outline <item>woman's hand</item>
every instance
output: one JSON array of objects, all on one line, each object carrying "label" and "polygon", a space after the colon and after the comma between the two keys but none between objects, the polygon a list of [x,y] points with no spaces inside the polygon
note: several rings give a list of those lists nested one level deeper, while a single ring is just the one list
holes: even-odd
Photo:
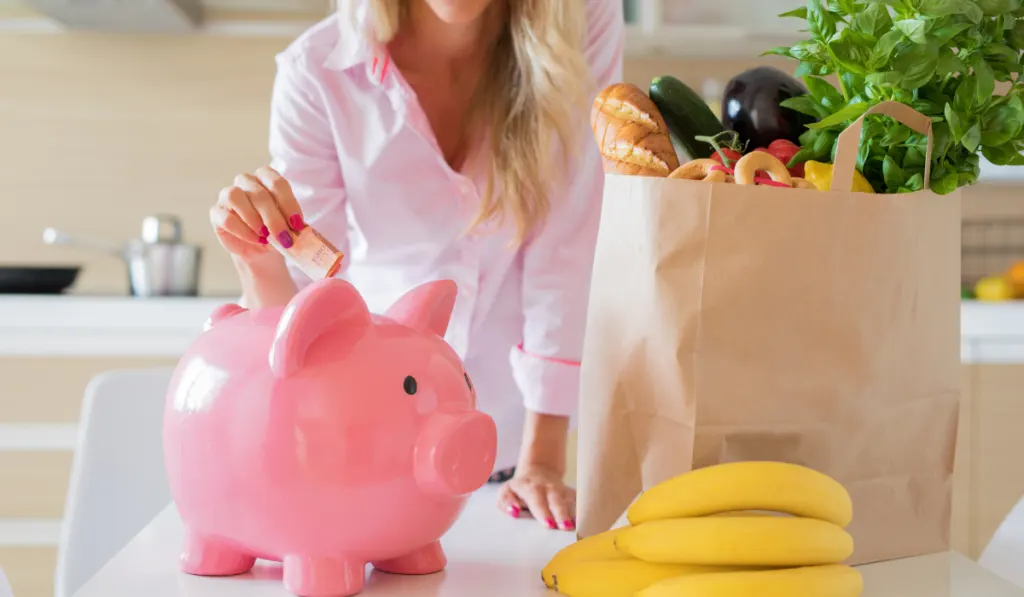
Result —
[{"label": "woman's hand", "polygon": [[575,530],[576,492],[564,483],[568,417],[541,414],[532,411],[527,414],[520,458],[513,477],[502,486],[499,495],[499,507],[513,517],[517,518],[524,512],[528,512],[542,524],[552,529]]},{"label": "woman's hand", "polygon": [[288,182],[271,167],[260,167],[254,174],[241,174],[236,177],[233,185],[222,190],[217,201],[210,211],[210,219],[219,241],[225,249],[235,257],[248,264],[265,259],[283,260],[279,253],[272,251],[269,245],[270,238],[286,249],[293,245],[293,234],[303,229],[305,225],[301,210]]},{"label": "woman's hand", "polygon": [[522,513],[527,511],[537,520],[551,529],[574,530],[575,524],[576,491],[564,483],[563,474],[544,466],[533,465],[526,467],[517,467],[514,477],[502,486],[499,496],[499,506],[513,517],[518,518]]}]

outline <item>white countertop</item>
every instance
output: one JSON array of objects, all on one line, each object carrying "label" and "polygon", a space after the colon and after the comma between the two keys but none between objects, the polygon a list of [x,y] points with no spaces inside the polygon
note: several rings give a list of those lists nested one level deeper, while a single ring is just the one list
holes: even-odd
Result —
[{"label": "white countertop", "polygon": [[[441,541],[450,563],[443,573],[418,577],[398,576],[375,572],[368,566],[368,584],[362,595],[369,597],[391,596],[454,597],[542,597],[556,595],[543,587],[539,572],[554,553],[574,539],[571,533],[547,530],[531,520],[514,520],[496,509],[496,488],[489,486],[475,493],[459,521]],[[252,572],[237,577],[207,578],[186,575],[178,571],[178,556],[183,534],[176,508],[169,506],[98,573],[73,596],[78,597],[289,597],[281,582],[281,566],[260,561]],[[1024,597],[1024,591],[993,575],[958,553],[942,553],[860,567],[866,584],[862,597]]]},{"label": "white countertop", "polygon": [[[236,301],[238,297],[172,298],[143,298],[72,295],[49,296],[0,295],[0,355],[37,356],[107,356],[178,357],[200,333],[209,314],[218,305]],[[972,363],[1024,363],[1024,301],[989,303],[964,300],[961,313],[963,362]]]}]

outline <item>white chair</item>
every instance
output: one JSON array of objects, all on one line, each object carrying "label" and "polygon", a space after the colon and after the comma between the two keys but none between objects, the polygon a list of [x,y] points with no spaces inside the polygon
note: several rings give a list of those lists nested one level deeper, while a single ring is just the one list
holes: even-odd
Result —
[{"label": "white chair", "polygon": [[172,373],[171,368],[107,371],[92,379],[86,388],[77,444],[67,498],[55,579],[55,597],[70,597],[119,551],[172,500],[165,473],[162,446],[162,424],[165,396]]},{"label": "white chair", "polygon": [[979,565],[987,569],[991,572],[1024,589],[1024,498],[1022,498],[1011,511],[1000,525],[978,560]]}]

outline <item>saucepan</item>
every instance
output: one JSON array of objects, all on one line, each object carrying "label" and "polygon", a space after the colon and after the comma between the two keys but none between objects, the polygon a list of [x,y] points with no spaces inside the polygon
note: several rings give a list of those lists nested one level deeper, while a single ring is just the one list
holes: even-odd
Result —
[{"label": "saucepan", "polygon": [[120,248],[104,242],[69,235],[53,228],[46,228],[43,233],[43,240],[46,244],[76,246],[101,251],[123,260],[126,264],[131,294],[140,297],[171,296],[197,296],[202,247],[182,243],[182,227],[179,219],[174,216],[161,214],[147,217],[143,220],[141,239],[133,239]]}]

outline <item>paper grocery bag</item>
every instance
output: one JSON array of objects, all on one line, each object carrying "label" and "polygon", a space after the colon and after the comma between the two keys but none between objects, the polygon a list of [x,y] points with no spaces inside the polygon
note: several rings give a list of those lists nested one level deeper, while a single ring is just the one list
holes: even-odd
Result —
[{"label": "paper grocery bag", "polygon": [[[854,564],[948,550],[952,476],[960,387],[960,194],[868,194],[851,192],[861,119],[841,134],[831,192],[611,174],[606,179],[583,358],[578,457],[578,520],[580,537],[610,529],[641,491],[691,469],[731,461],[770,460],[797,463],[822,471],[843,483],[854,500]],[[928,157],[931,152],[930,119],[902,104],[886,101],[868,112],[890,115],[929,137]]]}]

